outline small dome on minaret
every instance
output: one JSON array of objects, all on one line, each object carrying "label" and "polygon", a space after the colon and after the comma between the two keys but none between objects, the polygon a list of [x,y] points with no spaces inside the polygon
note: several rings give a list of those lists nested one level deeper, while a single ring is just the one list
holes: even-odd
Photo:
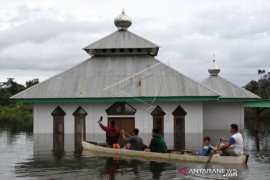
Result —
[{"label": "small dome on minaret", "polygon": [[126,15],[124,11],[124,8],[122,12],[122,13],[114,19],[114,23],[116,27],[117,27],[119,31],[123,30],[127,30],[132,24],[132,22],[131,18]]},{"label": "small dome on minaret", "polygon": [[212,67],[209,68],[208,71],[209,72],[211,76],[218,76],[219,72],[220,72],[220,68],[216,65],[215,60],[216,59],[213,59],[213,63]]}]

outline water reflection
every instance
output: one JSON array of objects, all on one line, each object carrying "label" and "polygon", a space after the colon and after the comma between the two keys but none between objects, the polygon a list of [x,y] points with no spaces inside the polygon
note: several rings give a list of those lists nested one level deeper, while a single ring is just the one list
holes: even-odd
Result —
[{"label": "water reflection", "polygon": [[[82,138],[82,134],[66,134],[64,137],[65,141],[63,141],[63,137],[61,135],[53,137],[51,140],[51,134],[37,134],[34,139],[35,139],[34,145],[35,149],[34,153],[34,162],[38,162],[38,164],[40,160],[43,163],[50,160],[55,158],[60,162],[52,161],[54,167],[58,173],[58,166],[62,167],[65,169],[69,169],[69,173],[73,174],[75,169],[69,167],[73,167],[76,163],[81,169],[78,170],[81,172],[90,172],[95,174],[91,174],[91,179],[112,179],[112,180],[121,178],[128,179],[132,178],[139,179],[142,177],[145,179],[164,179],[164,177],[169,177],[173,178],[177,176],[177,168],[183,166],[189,165],[191,167],[202,167],[201,165],[188,163],[169,163],[149,161],[144,159],[137,160],[131,159],[124,157],[111,157],[108,155],[94,154],[90,152],[83,152],[81,142]],[[248,167],[240,165],[233,166],[229,165],[210,165],[206,167],[204,163],[203,167],[206,168],[232,168],[234,167],[240,170],[240,172],[244,171]],[[229,132],[225,130],[223,131],[214,131],[204,132],[208,135],[212,135],[213,139],[217,139],[221,134],[226,136]],[[44,154],[45,150],[44,143],[47,149],[52,142],[53,146],[54,152],[52,155],[49,153]],[[192,140],[196,142],[198,135],[188,135],[190,142],[192,138],[196,138]],[[92,134],[87,136],[90,137],[100,138],[98,134]],[[63,176],[54,175],[53,178],[58,178]],[[88,177],[87,173],[82,175],[83,177],[86,176]],[[86,163],[89,166],[81,166]],[[212,177],[217,179],[217,176]],[[65,150],[62,150],[64,146]],[[49,156],[53,156],[51,159]],[[57,146],[56,142],[59,143]],[[195,146],[189,146],[192,147],[197,147]],[[60,169],[61,174],[63,173]],[[144,173],[142,176],[142,171]],[[38,140],[42,139],[42,141]]]},{"label": "water reflection", "polygon": [[103,175],[108,175],[108,176],[110,180],[114,180],[115,178],[115,173],[120,166],[119,164],[119,160],[114,158],[107,158],[106,162],[105,169],[104,168],[102,172],[101,170],[101,174],[103,178],[105,176]]},{"label": "water reflection", "polygon": [[162,173],[165,169],[166,165],[169,165],[166,163],[160,162],[156,162],[152,161],[150,163],[150,170],[152,173],[152,179],[158,180],[159,179],[160,179]]},{"label": "water reflection", "polygon": [[[238,165],[210,164],[206,167],[205,164],[187,163],[186,162],[178,163],[151,162],[146,159],[131,159],[124,157],[113,157],[105,154],[101,155],[82,151],[80,141],[82,137],[80,135],[68,134],[64,134],[64,141],[62,136],[55,137],[50,134],[41,134],[32,136],[31,134],[21,133],[15,134],[2,130],[0,133],[0,149],[1,153],[0,162],[0,179],[78,179],[154,179],[169,179],[183,177],[176,173],[178,169],[185,166],[192,168],[238,168],[239,178],[244,179],[265,179],[270,173],[270,131],[266,131],[259,133],[257,137],[248,130],[243,133],[244,135],[246,152],[250,154],[250,158],[248,166]],[[227,130],[215,132],[213,131],[206,132],[202,135],[208,135],[212,137],[214,143],[220,135],[224,136],[229,135]],[[198,137],[201,135],[186,135],[186,142],[193,141],[189,147],[194,147],[199,146],[198,142],[202,140]],[[102,140],[104,134],[89,134],[86,138],[90,138]],[[221,178],[213,175],[213,177],[189,177],[198,179],[206,178]],[[256,147],[259,143],[260,150]]]},{"label": "water reflection", "polygon": [[255,139],[256,147],[257,151],[260,151],[260,146],[259,137],[259,133],[257,132],[255,132]]}]

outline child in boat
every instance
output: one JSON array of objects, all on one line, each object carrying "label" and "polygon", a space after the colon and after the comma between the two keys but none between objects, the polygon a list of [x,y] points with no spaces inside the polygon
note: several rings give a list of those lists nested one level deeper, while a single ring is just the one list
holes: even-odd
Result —
[{"label": "child in boat", "polygon": [[211,141],[210,137],[204,137],[203,140],[203,146],[204,144],[203,148],[199,153],[199,155],[204,156],[208,156],[213,148],[212,144],[211,146]]}]

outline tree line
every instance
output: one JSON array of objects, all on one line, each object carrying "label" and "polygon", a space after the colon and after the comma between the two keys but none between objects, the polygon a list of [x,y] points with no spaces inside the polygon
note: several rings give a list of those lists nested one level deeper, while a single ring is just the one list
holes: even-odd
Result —
[{"label": "tree line", "polygon": [[13,78],[9,78],[4,82],[0,82],[0,128],[3,129],[8,129],[14,132],[19,131],[27,131],[31,132],[33,128],[33,108],[32,104],[17,103],[14,99],[10,99],[10,97],[34,85],[39,83],[39,79],[35,79],[27,81],[26,81],[25,85],[20,84],[16,82]]}]

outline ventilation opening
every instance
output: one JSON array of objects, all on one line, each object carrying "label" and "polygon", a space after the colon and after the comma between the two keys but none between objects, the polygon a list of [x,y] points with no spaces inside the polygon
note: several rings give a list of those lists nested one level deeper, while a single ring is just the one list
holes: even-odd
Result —
[{"label": "ventilation opening", "polygon": [[134,115],[136,113],[136,109],[132,107],[132,106],[125,102],[117,102],[115,103],[107,109],[106,108],[106,113],[109,115]]}]

